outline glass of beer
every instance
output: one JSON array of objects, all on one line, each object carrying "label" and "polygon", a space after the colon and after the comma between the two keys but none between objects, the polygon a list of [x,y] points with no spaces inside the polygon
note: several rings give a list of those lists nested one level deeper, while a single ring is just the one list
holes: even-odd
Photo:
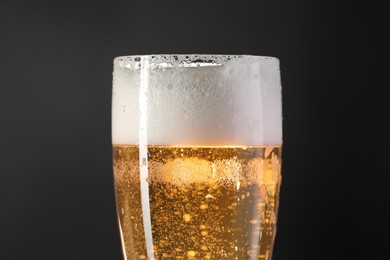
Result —
[{"label": "glass of beer", "polygon": [[274,57],[247,55],[170,55],[121,56],[114,58],[112,97],[112,124],[113,168],[117,213],[124,259],[258,259],[271,260],[276,231],[279,196],[281,180],[282,118],[282,101],[279,59]]}]

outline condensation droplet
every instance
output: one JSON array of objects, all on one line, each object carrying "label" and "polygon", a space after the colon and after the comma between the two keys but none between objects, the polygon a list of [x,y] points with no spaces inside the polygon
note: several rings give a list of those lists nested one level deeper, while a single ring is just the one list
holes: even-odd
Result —
[{"label": "condensation droplet", "polygon": [[271,160],[272,164],[272,168],[275,174],[279,174],[280,170],[280,162],[277,155],[276,154],[272,154]]},{"label": "condensation droplet", "polygon": [[272,211],[271,214],[271,220],[272,224],[275,224],[276,222],[276,215],[274,211]]},{"label": "condensation droplet", "polygon": [[272,146],[267,146],[264,153],[265,153],[265,158],[267,158],[270,154],[272,152],[273,148]]},{"label": "condensation droplet", "polygon": [[260,218],[261,223],[265,223],[265,212],[263,211],[261,211],[259,212]]},{"label": "condensation droplet", "polygon": [[264,184],[260,186],[260,192],[261,196],[265,203],[269,203],[269,198],[266,186]]}]

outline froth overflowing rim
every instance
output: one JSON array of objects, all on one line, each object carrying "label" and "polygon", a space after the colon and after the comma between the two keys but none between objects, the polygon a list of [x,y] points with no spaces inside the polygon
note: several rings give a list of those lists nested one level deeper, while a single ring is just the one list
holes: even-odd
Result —
[{"label": "froth overflowing rim", "polygon": [[141,68],[141,61],[147,60],[150,67],[157,68],[182,67],[204,67],[219,66],[235,60],[261,60],[263,61],[268,60],[279,61],[279,59],[273,56],[250,55],[244,54],[239,55],[225,54],[227,55],[221,54],[148,54],[146,55],[130,55],[118,56],[114,58],[114,64],[121,67],[133,70],[137,70]]}]

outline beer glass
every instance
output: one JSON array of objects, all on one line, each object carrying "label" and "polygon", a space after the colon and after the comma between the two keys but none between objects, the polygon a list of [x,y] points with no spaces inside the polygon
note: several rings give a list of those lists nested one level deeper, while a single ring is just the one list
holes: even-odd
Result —
[{"label": "beer glass", "polygon": [[117,213],[124,259],[271,259],[276,230],[281,174],[282,124],[282,102],[279,63],[278,58],[252,55],[172,55],[119,56],[114,59],[112,95],[112,124],[113,168]]}]

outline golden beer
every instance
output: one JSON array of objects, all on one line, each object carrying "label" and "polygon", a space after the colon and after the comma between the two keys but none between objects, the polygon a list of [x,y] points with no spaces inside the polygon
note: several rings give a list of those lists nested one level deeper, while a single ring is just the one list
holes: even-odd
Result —
[{"label": "golden beer", "polygon": [[150,198],[150,209],[154,259],[270,259],[275,238],[279,191],[281,180],[281,146],[245,147],[147,146],[147,160],[139,157],[139,146],[113,145],[115,186],[117,207],[124,252],[127,259],[147,259],[141,202],[140,177],[140,165],[147,163]]},{"label": "golden beer", "polygon": [[113,163],[116,203],[124,260],[186,259],[245,260],[259,259],[271,260],[276,231],[279,194],[281,178],[282,118],[279,62],[278,58],[246,55],[157,55],[121,56],[114,59],[112,98],[112,129]]}]

